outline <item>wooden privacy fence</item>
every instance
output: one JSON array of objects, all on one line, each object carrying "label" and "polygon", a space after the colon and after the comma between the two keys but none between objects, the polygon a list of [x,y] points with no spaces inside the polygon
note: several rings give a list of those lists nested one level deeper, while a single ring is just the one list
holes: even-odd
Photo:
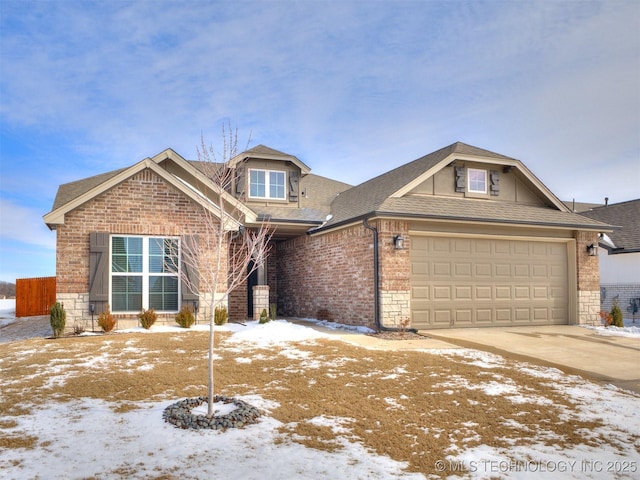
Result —
[{"label": "wooden privacy fence", "polygon": [[56,277],[44,277],[40,278],[16,279],[16,317],[44,315],[49,314],[51,306],[56,302]]}]

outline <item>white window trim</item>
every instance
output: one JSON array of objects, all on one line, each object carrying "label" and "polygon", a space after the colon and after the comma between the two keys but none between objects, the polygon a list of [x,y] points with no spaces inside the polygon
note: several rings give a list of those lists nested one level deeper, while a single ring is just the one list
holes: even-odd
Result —
[{"label": "white window trim", "polygon": [[[248,188],[249,198],[254,199],[287,200],[287,171],[250,168],[248,178]],[[265,172],[265,196],[257,196],[251,195],[251,171],[261,172]],[[280,173],[284,175],[283,192],[283,197],[270,197],[270,184],[271,186],[270,177],[271,173]]]},{"label": "white window trim", "polygon": [[[157,313],[176,313],[180,311],[182,294],[181,289],[182,285],[180,272],[182,255],[180,237],[156,235],[151,236],[122,234],[112,234],[109,238],[109,298],[111,304],[113,297],[112,280],[114,276],[142,276],[142,308],[145,310],[149,309],[149,276],[158,276],[177,277],[178,291],[178,310],[165,310],[155,312]],[[112,272],[112,261],[113,249],[112,242],[114,237],[133,238],[142,238],[142,272]],[[149,272],[149,238],[166,238],[178,241],[178,269],[177,273],[157,272]],[[117,311],[113,313],[124,314],[139,313],[139,311]],[[111,305],[111,306],[113,312],[113,305]]]},{"label": "white window trim", "polygon": [[[480,194],[488,194],[488,174],[487,170],[482,169],[468,168],[467,171],[467,190],[469,193]],[[484,190],[471,189],[471,172],[482,173],[484,177]]]}]

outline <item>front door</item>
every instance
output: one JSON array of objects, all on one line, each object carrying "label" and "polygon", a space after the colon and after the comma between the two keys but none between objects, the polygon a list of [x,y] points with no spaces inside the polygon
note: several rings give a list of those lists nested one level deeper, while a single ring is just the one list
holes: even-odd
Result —
[{"label": "front door", "polygon": [[253,319],[253,287],[258,284],[258,271],[255,267],[255,262],[251,261],[248,267],[248,272],[251,272],[248,277],[247,282],[247,292],[248,318]]}]

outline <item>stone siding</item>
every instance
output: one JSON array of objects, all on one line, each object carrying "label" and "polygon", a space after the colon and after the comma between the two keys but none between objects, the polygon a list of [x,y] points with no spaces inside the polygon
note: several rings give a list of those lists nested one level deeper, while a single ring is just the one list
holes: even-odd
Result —
[{"label": "stone siding", "polygon": [[599,265],[598,256],[590,256],[587,252],[587,246],[591,244],[598,244],[597,232],[581,232],[576,232],[576,255],[578,302],[577,310],[578,316],[577,320],[578,324],[595,325],[600,324],[600,288]]},{"label": "stone siding", "polygon": [[[386,327],[399,327],[401,322],[411,318],[410,299],[411,286],[410,281],[411,266],[410,259],[410,241],[407,222],[401,221],[382,220],[377,223],[379,233],[380,295],[380,323]],[[394,240],[397,235],[402,235],[405,244],[403,249],[396,250]]]}]

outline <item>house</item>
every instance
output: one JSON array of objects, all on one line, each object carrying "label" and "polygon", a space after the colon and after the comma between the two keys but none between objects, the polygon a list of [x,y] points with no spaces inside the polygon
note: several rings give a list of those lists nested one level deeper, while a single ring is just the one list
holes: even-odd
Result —
[{"label": "house", "polygon": [[413,328],[424,329],[457,327],[568,324],[589,324],[599,321],[600,291],[597,256],[589,255],[587,247],[597,241],[599,233],[611,231],[607,224],[571,212],[520,160],[457,142],[354,187],[311,173],[311,169],[295,156],[261,145],[235,156],[225,166],[233,171],[234,184],[223,192],[210,181],[199,162],[189,162],[170,149],[125,168],[60,186],[51,211],[43,217],[48,227],[57,231],[57,297],[66,305],[68,322],[85,321],[109,303],[121,322],[134,321],[141,308],[154,307],[168,323],[183,304],[198,304],[208,292],[194,293],[185,287],[177,274],[157,268],[162,242],[187,242],[206,234],[199,220],[204,208],[216,215],[215,202],[221,198],[239,213],[226,221],[230,233],[225,241],[232,242],[238,228],[254,229],[267,219],[275,230],[270,254],[260,271],[225,299],[231,319],[254,318],[263,307],[276,303],[279,316],[331,319],[340,323],[390,329],[409,318]]},{"label": "house", "polygon": [[621,227],[599,236],[598,251],[600,271],[601,297],[602,310],[611,311],[613,300],[617,299],[625,317],[631,318],[633,314],[640,319],[640,199],[613,204],[606,204],[602,206],[594,207],[582,212],[584,216],[612,225]]}]

